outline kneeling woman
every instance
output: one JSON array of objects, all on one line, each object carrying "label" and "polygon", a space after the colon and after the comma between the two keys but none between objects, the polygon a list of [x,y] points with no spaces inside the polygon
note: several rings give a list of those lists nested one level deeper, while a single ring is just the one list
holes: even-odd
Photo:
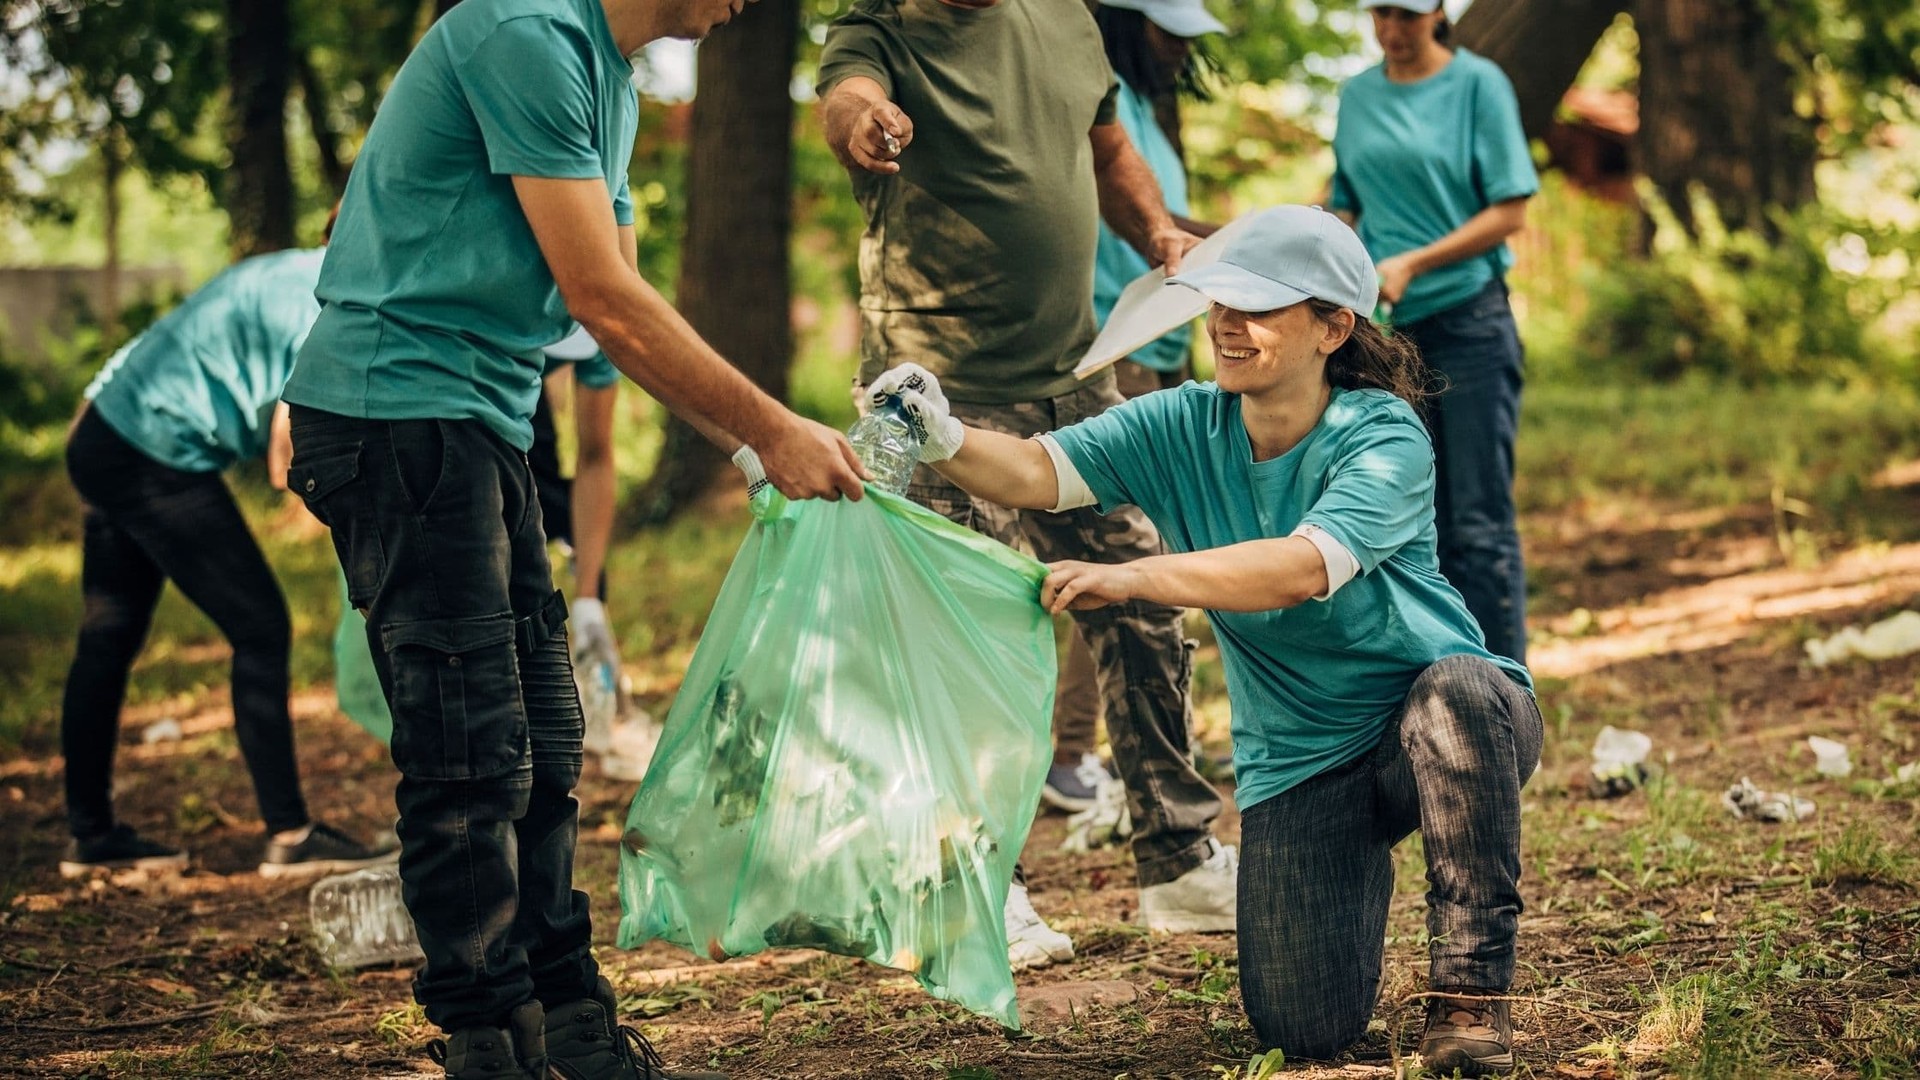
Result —
[{"label": "kneeling woman", "polygon": [[1218,262],[1172,279],[1207,296],[1218,381],[1148,394],[1074,426],[1030,440],[963,426],[950,416],[935,378],[913,364],[891,370],[870,388],[877,401],[895,394],[929,435],[922,457],[970,494],[1017,508],[1139,505],[1174,553],[1124,564],[1054,563],[1042,599],[1055,612],[1139,599],[1208,610],[1225,662],[1243,826],[1238,902],[1239,955],[1244,1004],[1260,1039],[1294,1057],[1328,1057],[1364,1034],[1376,999],[1393,877],[1390,848],[1417,828],[1425,834],[1433,991],[1421,1050],[1429,1068],[1478,1074],[1512,1068],[1507,1002],[1515,960],[1522,785],[1538,761],[1543,727],[1525,667],[1490,654],[1460,595],[1437,570],[1432,442],[1414,408],[1424,376],[1412,346],[1383,336],[1364,316],[1376,302],[1375,267],[1351,229],[1316,207],[1267,210]]}]

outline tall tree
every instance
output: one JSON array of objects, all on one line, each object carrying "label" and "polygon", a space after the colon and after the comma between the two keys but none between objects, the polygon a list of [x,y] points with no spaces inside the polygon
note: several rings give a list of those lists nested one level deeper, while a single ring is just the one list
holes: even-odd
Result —
[{"label": "tall tree", "polygon": [[[794,105],[790,89],[799,25],[799,0],[761,0],[710,36],[699,49],[686,186],[686,229],[675,305],[716,349],[776,399],[785,400],[793,348],[789,252]],[[658,466],[642,497],[641,516],[648,521],[662,520],[707,495],[727,460],[691,427],[676,419],[669,421]]]},{"label": "tall tree", "polygon": [[1455,31],[1456,42],[1493,61],[1503,69],[1513,83],[1520,107],[1522,126],[1530,138],[1543,138],[1554,118],[1556,108],[1610,24],[1629,7],[1630,0],[1476,0],[1461,17]]},{"label": "tall tree", "polygon": [[231,156],[225,199],[230,219],[230,248],[236,258],[291,247],[294,242],[293,215],[293,186],[286,141],[286,108],[293,62],[289,0],[227,0],[228,30],[227,42],[229,141]]},{"label": "tall tree", "polygon": [[1638,145],[1641,168],[1684,223],[1691,225],[1690,186],[1698,183],[1712,199],[1727,225],[1768,229],[1767,209],[1802,205],[1814,198],[1815,131],[1812,122],[1795,111],[1795,76],[1763,5],[1730,0],[1635,0],[1634,17],[1640,43],[1641,124]]}]

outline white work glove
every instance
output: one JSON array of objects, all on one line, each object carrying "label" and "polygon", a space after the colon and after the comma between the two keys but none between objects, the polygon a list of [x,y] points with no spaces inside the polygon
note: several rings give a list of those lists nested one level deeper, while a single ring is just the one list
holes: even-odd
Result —
[{"label": "white work glove", "polygon": [[901,409],[921,442],[919,461],[930,463],[948,460],[956,454],[963,444],[966,430],[963,424],[951,415],[949,405],[936,377],[918,364],[907,363],[883,372],[868,388],[868,398],[874,407],[884,407],[890,398],[897,398]]},{"label": "white work glove", "polygon": [[750,499],[769,483],[764,466],[757,454],[751,447],[743,444],[732,456],[731,461],[744,475],[748,483],[747,494]]},{"label": "white work glove", "polygon": [[569,615],[572,656],[576,671],[591,671],[602,665],[611,666],[617,674],[619,667],[619,654],[602,602],[592,598],[578,598],[573,601]]}]

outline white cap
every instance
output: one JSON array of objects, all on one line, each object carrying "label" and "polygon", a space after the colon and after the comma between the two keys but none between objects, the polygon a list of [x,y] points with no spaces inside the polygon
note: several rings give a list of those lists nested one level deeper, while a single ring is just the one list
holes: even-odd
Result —
[{"label": "white cap", "polygon": [[1210,34],[1225,34],[1228,28],[1209,12],[1202,0],[1103,0],[1101,7],[1139,11],[1152,23],[1170,35],[1182,38],[1195,38]]},{"label": "white cap", "polygon": [[1361,7],[1365,9],[1388,7],[1401,9],[1419,14],[1429,14],[1442,8],[1442,0],[1362,0]]},{"label": "white cap", "polygon": [[1280,206],[1255,214],[1229,244],[1216,262],[1171,277],[1166,284],[1186,286],[1225,307],[1244,312],[1267,312],[1314,298],[1352,309],[1362,317],[1370,317],[1378,301],[1378,280],[1375,265],[1355,232],[1337,217],[1316,206]]}]

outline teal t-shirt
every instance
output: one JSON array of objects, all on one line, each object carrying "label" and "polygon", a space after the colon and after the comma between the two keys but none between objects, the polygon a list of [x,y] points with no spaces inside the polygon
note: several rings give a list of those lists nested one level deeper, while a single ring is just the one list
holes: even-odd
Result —
[{"label": "teal t-shirt", "polygon": [[312,293],[326,252],[320,249],[283,251],[246,259],[223,271],[115,354],[84,392],[96,413],[123,439],[156,461],[186,472],[219,472],[241,460],[264,456],[270,439],[271,418],[299,348],[320,309]]},{"label": "teal t-shirt", "polygon": [[467,419],[481,421],[522,451],[532,444],[531,422],[544,363],[541,347],[558,339],[573,325],[512,187],[512,176],[603,180],[618,224],[633,223],[627,172],[638,121],[631,64],[620,54],[598,0],[465,0],[434,24],[399,70],[356,161],[317,290],[323,307],[285,391],[287,401],[344,415],[376,419]]},{"label": "teal t-shirt", "polygon": [[[1158,181],[1167,209],[1175,215],[1189,215],[1187,180],[1183,161],[1157,121],[1152,102],[1121,78],[1116,103],[1117,118]],[[1097,322],[1104,325],[1124,287],[1150,269],[1146,259],[1102,222],[1100,226],[1095,267],[1094,305]],[[1132,352],[1130,359],[1163,373],[1184,369],[1190,345],[1191,326],[1183,326]]]},{"label": "teal t-shirt", "polygon": [[[1379,65],[1352,78],[1342,89],[1333,148],[1336,162],[1331,199],[1332,209],[1357,215],[1358,233],[1375,261],[1429,244],[1450,233],[1489,205],[1538,192],[1538,182],[1511,83],[1497,65],[1462,48],[1440,72],[1414,83],[1393,83]],[[1443,312],[1471,298],[1512,266],[1511,250],[1504,243],[1492,250],[1415,277],[1393,312],[1393,322],[1405,324]]]},{"label": "teal t-shirt", "polygon": [[1441,658],[1463,654],[1486,658],[1530,689],[1526,668],[1489,652],[1462,598],[1438,570],[1433,502],[1434,462],[1429,434],[1410,406],[1382,390],[1335,391],[1319,423],[1297,446],[1278,458],[1254,462],[1237,395],[1191,381],[1177,389],[1154,392],[1052,434],[1106,511],[1131,502],[1152,520],[1171,551],[1188,552],[1289,535],[1304,522],[1320,526],[1356,556],[1361,572],[1326,601],[1310,601],[1290,609],[1255,613],[1207,612],[1221,648],[1231,707],[1238,804],[1242,810],[1372,750],[1419,674]]},{"label": "teal t-shirt", "polygon": [[591,357],[578,361],[555,356],[550,353],[544,355],[542,375],[550,375],[569,365],[573,365],[575,381],[582,387],[589,389],[604,389],[618,382],[620,374],[603,352],[598,352]]}]

